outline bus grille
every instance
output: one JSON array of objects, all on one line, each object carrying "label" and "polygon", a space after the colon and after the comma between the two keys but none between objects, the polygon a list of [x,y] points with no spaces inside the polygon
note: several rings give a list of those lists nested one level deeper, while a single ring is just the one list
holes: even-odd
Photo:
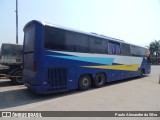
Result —
[{"label": "bus grille", "polygon": [[48,69],[48,80],[49,84],[53,87],[63,87],[67,85],[67,72],[65,68],[50,68],[52,69]]}]

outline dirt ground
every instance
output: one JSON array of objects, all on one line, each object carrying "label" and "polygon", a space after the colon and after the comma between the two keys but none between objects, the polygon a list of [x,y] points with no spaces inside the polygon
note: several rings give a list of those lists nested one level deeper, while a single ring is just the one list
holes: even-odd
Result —
[{"label": "dirt ground", "polygon": [[[98,89],[92,88],[89,90],[84,92],[80,92],[76,90],[67,92],[47,95],[37,95],[28,90],[24,85],[18,85],[16,86],[11,84],[10,80],[0,79],[0,111],[15,111],[13,110],[20,111],[62,111],[160,111],[160,86],[159,82],[160,70],[160,66],[152,66],[151,74],[142,78],[137,78],[126,80],[119,82],[110,83],[103,87]],[[76,118],[81,120],[90,119],[106,119],[104,118],[86,118]],[[130,118],[130,120],[142,120],[140,119],[146,120],[147,118]],[[160,118],[148,118],[150,120],[159,120]],[[116,120],[120,120],[124,119],[128,120],[128,118],[116,118]],[[75,119],[73,118],[66,118],[69,119]],[[114,117],[109,119],[115,119]],[[58,119],[63,119],[61,118],[55,118]],[[5,119],[7,118],[2,118]]]}]

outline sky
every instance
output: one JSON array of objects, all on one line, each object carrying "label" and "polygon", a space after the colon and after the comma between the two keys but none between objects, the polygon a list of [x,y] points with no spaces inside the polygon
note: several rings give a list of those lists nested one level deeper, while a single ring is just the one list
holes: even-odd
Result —
[{"label": "sky", "polygon": [[[18,30],[19,44],[23,44],[23,36],[24,38],[23,28],[28,21],[35,20],[44,21],[50,23],[70,28],[86,32],[92,32],[123,40],[126,42],[142,46],[148,46],[152,41],[156,40],[160,40],[160,0],[18,0],[18,25],[19,23]],[[16,43],[16,12],[15,14],[16,6],[16,0],[0,0],[0,47],[2,43]]]}]

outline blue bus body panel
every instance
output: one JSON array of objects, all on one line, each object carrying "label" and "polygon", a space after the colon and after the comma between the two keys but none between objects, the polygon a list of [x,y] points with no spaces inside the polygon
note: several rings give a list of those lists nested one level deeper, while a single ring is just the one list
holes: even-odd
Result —
[{"label": "blue bus body panel", "polygon": [[[43,33],[43,27],[41,23],[40,25],[40,23],[36,21],[31,21],[33,22],[28,23],[24,29],[26,29],[28,26],[33,25],[35,26],[35,31],[34,42],[34,46],[35,50],[31,53],[25,53],[24,56],[25,62],[27,62],[27,66],[30,66],[30,69],[25,69],[25,65],[24,64],[23,78],[24,84],[34,92],[38,94],[43,93],[43,88],[42,90],[43,83],[42,85],[43,81],[43,69],[42,71],[43,67],[43,55],[42,57],[43,49],[43,36],[44,38]],[[33,67],[35,67],[36,71],[32,70],[34,69]],[[35,66],[34,65],[35,62]]]},{"label": "blue bus body panel", "polygon": [[35,49],[33,53],[26,53],[24,56],[25,60],[29,60],[25,63],[30,66],[33,66],[33,69],[25,69],[25,67],[24,66],[23,78],[24,84],[30,89],[34,92],[38,94],[43,94],[47,93],[64,91],[76,89],[78,88],[78,81],[81,75],[88,74],[92,77],[93,81],[94,80],[97,73],[104,73],[106,77],[106,82],[110,82],[114,81],[133,77],[140,76],[141,69],[142,71],[143,69],[145,74],[149,74],[150,72],[150,66],[147,62],[146,58],[144,57],[129,56],[115,55],[88,53],[73,52],[59,51],[45,50],[44,45],[44,25],[41,23],[36,21],[32,21],[26,25],[26,28],[30,24],[34,24],[35,26],[35,32],[34,47]]},{"label": "blue bus body panel", "polygon": [[[44,90],[47,92],[52,92],[62,90],[68,90],[77,89],[78,87],[78,81],[80,76],[86,74],[90,74],[94,80],[96,74],[101,72],[105,73],[107,77],[106,81],[109,82],[128,78],[138,76],[140,75],[140,71],[144,66],[145,64],[141,64],[146,61],[144,60],[139,64],[139,68],[137,68],[137,71],[133,71],[109,69],[91,68],[83,67],[86,66],[96,66],[107,65],[111,66],[116,65],[120,65],[122,64],[114,63],[114,59],[116,58],[110,57],[105,57],[107,58],[101,57],[89,57],[83,56],[83,54],[82,52],[82,56],[77,56],[66,54],[68,52],[63,53],[59,53],[55,51],[51,51],[47,50],[44,53],[44,70],[45,80],[47,80],[49,82],[44,86]],[[59,81],[63,81],[64,79],[66,80],[66,84],[63,85],[65,86],[60,85],[57,88],[58,84],[58,80]],[[52,80],[56,79],[54,84],[56,84],[56,86],[52,85],[50,85],[54,83],[50,83],[49,80],[51,78]],[[62,75],[67,74],[63,80],[61,80],[61,77],[60,76],[64,76]],[[54,75],[51,77],[50,78],[50,73]],[[59,76],[60,77],[53,78],[55,76]],[[58,74],[58,72],[60,73],[62,74]],[[65,69],[66,73],[64,71]]]}]

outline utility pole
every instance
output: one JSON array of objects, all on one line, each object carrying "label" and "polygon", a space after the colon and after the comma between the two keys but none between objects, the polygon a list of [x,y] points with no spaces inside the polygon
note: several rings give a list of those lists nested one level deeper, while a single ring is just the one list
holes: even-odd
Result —
[{"label": "utility pole", "polygon": [[16,0],[16,12],[15,10],[16,14],[16,44],[18,44],[18,0]]}]

